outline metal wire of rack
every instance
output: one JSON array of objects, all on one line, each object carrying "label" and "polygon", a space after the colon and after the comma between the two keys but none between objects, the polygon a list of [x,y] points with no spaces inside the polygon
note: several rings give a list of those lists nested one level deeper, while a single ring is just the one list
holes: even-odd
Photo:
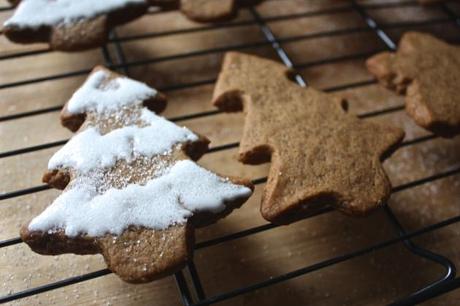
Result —
[{"label": "metal wire of rack", "polygon": [[[294,41],[362,32],[372,32],[383,42],[387,50],[396,51],[396,44],[385,31],[410,26],[442,24],[453,22],[460,27],[460,17],[446,5],[440,5],[447,17],[422,22],[400,23],[381,25],[366,12],[368,8],[377,8],[400,7],[414,5],[414,1],[382,4],[361,4],[353,0],[340,7],[312,12],[269,17],[263,18],[254,7],[249,9],[252,20],[201,26],[195,28],[120,37],[113,31],[109,40],[115,46],[115,52],[111,52],[107,46],[102,47],[105,65],[129,75],[130,67],[233,50],[241,50],[263,46],[272,46],[281,61],[289,68],[298,69],[322,64],[338,62],[345,60],[366,58],[376,52],[385,50],[377,50],[305,63],[294,63],[282,44]],[[422,257],[443,267],[444,273],[440,279],[426,285],[410,295],[395,301],[392,305],[411,305],[422,302],[454,289],[460,287],[460,277],[456,277],[456,267],[448,258],[417,245],[411,239],[456,223],[460,222],[460,216],[455,216],[437,223],[409,232],[401,225],[397,217],[387,204],[383,210],[397,233],[397,237],[376,243],[355,251],[321,261],[248,286],[238,288],[213,296],[207,296],[201,283],[198,271],[192,259],[187,265],[186,270],[178,272],[174,276],[183,304],[189,306],[210,305],[294,278],[400,243],[416,256]],[[127,41],[155,37],[211,30],[217,28],[235,27],[250,24],[257,24],[266,40],[247,44],[189,52],[143,60],[127,62],[121,43]],[[362,17],[368,26],[281,38],[275,36],[267,23],[273,21],[315,16],[346,11],[354,11]],[[108,268],[68,278],[0,297],[0,303],[5,303],[100,277],[112,273]],[[216,238],[196,243],[195,249],[201,249],[273,229],[278,226],[273,224],[265,224]],[[0,84],[0,90],[29,84],[87,74],[90,70],[85,69],[55,75]],[[392,193],[396,193],[440,179],[459,174],[460,167],[393,187]],[[68,139],[0,153],[0,159],[63,145]],[[12,120],[60,110],[61,106],[57,106],[3,116],[0,117],[0,122]],[[46,184],[0,194],[0,201],[50,189]],[[170,121],[178,122],[190,119],[216,115],[220,111],[209,111],[168,118]],[[183,84],[176,84],[158,89],[165,91],[188,88],[213,83],[215,79]],[[402,110],[404,105],[382,109],[357,115],[362,118],[373,117]],[[0,56],[0,60],[29,56],[51,52],[48,48]],[[329,88],[325,90],[330,92],[364,86],[375,83],[375,81],[364,81]],[[400,146],[409,146],[434,139],[435,135],[429,135],[403,142]],[[210,148],[208,154],[238,147],[239,143],[230,143]],[[0,241],[0,249],[22,243],[19,237]],[[312,218],[332,211],[332,207],[326,207],[306,218]],[[307,86],[307,81],[299,74],[295,74],[295,81],[301,86]],[[266,182],[266,177],[253,180],[255,186]],[[185,272],[190,275],[191,285],[186,281]],[[10,7],[1,7],[0,11],[10,10]],[[117,59],[118,64],[113,60],[113,56]]]}]

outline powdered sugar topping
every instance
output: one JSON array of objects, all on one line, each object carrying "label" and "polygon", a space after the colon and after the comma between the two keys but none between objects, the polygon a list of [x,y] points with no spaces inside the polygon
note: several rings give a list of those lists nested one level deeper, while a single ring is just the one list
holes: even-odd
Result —
[{"label": "powdered sugar topping", "polygon": [[124,77],[119,77],[109,80],[108,79],[110,75],[106,72],[102,70],[98,70],[91,74],[82,86],[76,91],[67,104],[67,110],[71,113],[84,113],[90,111],[101,113],[118,110],[125,106],[140,105],[142,101],[153,97],[157,94],[156,90],[141,82]]},{"label": "powdered sugar topping", "polygon": [[78,21],[80,19],[90,19],[103,14],[132,5],[140,5],[145,4],[145,0],[22,0],[11,18],[4,23],[5,26],[11,26],[23,28],[38,28],[41,26],[51,26],[63,23],[69,23]]},{"label": "powdered sugar topping", "polygon": [[101,236],[108,233],[118,235],[130,226],[136,226],[159,230],[164,229],[172,225],[183,223],[196,212],[206,211],[217,213],[225,209],[225,203],[240,198],[246,198],[251,194],[251,190],[245,186],[237,185],[208,171],[189,160],[183,160],[176,163],[166,171],[164,175],[150,180],[144,186],[132,184],[123,189],[110,189],[100,195],[92,184],[79,184],[62,194],[40,215],[29,224],[29,230],[46,232],[51,231],[64,230],[67,236],[74,237],[80,234],[87,234],[93,237]]},{"label": "powdered sugar topping", "polygon": [[78,113],[87,112],[87,117],[84,129],[76,135],[50,159],[48,166],[50,170],[72,169],[71,181],[64,192],[41,214],[29,223],[29,230],[33,231],[54,232],[63,230],[67,236],[87,235],[97,237],[107,234],[119,235],[130,226],[142,227],[159,230],[175,224],[182,224],[195,213],[202,212],[218,213],[226,209],[226,203],[249,197],[253,190],[242,185],[235,184],[208,171],[189,160],[176,160],[182,158],[175,153],[183,144],[200,140],[198,136],[186,128],[178,126],[140,105],[145,98],[156,94],[155,90],[149,88],[144,84],[122,77],[110,78],[111,74],[102,70],[93,73],[67,104],[68,111]]},{"label": "powdered sugar topping", "polygon": [[100,134],[97,128],[90,127],[77,134],[66,145],[53,155],[48,164],[50,170],[61,168],[71,168],[79,172],[85,173],[96,168],[105,168],[114,166],[117,160],[125,160],[129,161],[138,156],[150,157],[157,154],[168,153],[176,144],[197,141],[199,137],[186,128],[178,126],[171,122],[155,114],[144,108],[142,111],[141,120],[147,125],[143,127],[133,126],[129,126],[114,130],[104,135]]}]

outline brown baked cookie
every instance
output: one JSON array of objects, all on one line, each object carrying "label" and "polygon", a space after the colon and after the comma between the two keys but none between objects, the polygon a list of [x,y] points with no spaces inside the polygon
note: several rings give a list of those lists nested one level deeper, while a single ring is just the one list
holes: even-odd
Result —
[{"label": "brown baked cookie", "polygon": [[285,66],[267,59],[235,52],[231,52],[226,54],[214,93],[214,105],[224,111],[245,111],[245,124],[239,150],[239,160],[248,164],[258,164],[271,161],[271,166],[261,205],[261,212],[264,218],[274,223],[287,224],[314,212],[325,205],[332,205],[349,215],[364,215],[382,205],[390,197],[391,185],[381,165],[381,161],[392,153],[403,138],[404,133],[399,129],[359,119],[345,111],[345,102],[339,98],[310,88],[304,89],[288,79],[290,73]]},{"label": "brown baked cookie", "polygon": [[4,23],[4,33],[11,41],[24,44],[40,42],[49,43],[51,49],[65,51],[77,51],[101,46],[107,41],[109,31],[115,26],[129,22],[144,14],[147,10],[148,6],[144,0],[106,0],[102,1],[82,0],[75,1],[71,0],[21,0],[12,17]]},{"label": "brown baked cookie", "polygon": [[384,86],[406,95],[406,111],[415,121],[419,125],[441,136],[452,137],[460,132],[460,47],[450,45],[428,34],[411,32],[404,34],[399,44],[398,51],[394,53],[390,52],[383,52],[376,55],[367,60],[368,69]]},{"label": "brown baked cookie", "polygon": [[181,0],[181,11],[189,18],[193,20],[201,22],[218,21],[224,20],[234,17],[236,9],[234,0],[221,0],[217,1],[209,0]]},{"label": "brown baked cookie", "polygon": [[[164,109],[164,98],[153,89],[143,84],[98,67],[90,75],[83,85],[66,104],[63,112],[64,124],[71,122],[70,128],[74,130],[80,125],[77,134],[50,159],[43,181],[64,191],[47,209],[21,229],[21,238],[35,251],[42,254],[74,253],[79,254],[102,254],[109,268],[124,280],[133,283],[147,282],[170,274],[182,268],[193,254],[194,228],[211,224],[242,205],[252,193],[253,185],[247,180],[221,177],[199,166],[194,161],[206,152],[209,140],[152,113],[149,109]],[[84,113],[84,122],[80,119]],[[75,120],[70,119],[73,114]]]},{"label": "brown baked cookie", "polygon": [[263,0],[188,0],[149,0],[150,5],[158,6],[169,9],[172,8],[180,8],[184,15],[185,15],[190,19],[199,22],[218,22],[230,20],[236,16],[239,7],[243,7],[257,4]]}]

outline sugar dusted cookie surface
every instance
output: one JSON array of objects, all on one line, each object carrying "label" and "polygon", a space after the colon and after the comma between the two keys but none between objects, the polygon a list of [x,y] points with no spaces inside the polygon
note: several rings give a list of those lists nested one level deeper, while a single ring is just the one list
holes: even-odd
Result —
[{"label": "sugar dusted cookie surface", "polygon": [[99,46],[107,40],[108,32],[114,26],[128,22],[138,17],[146,12],[148,6],[145,0],[106,0],[102,1],[82,0],[21,0],[12,17],[4,23],[4,33],[10,40],[21,43],[48,42],[52,49],[68,51],[85,49]]},{"label": "sugar dusted cookie surface", "polygon": [[214,93],[214,105],[225,111],[245,111],[245,123],[239,151],[239,158],[243,163],[256,164],[271,161],[271,166],[261,205],[261,213],[268,221],[284,224],[297,220],[326,205],[333,205],[345,213],[353,215],[363,215],[380,206],[388,199],[391,191],[391,185],[381,165],[381,160],[390,154],[403,137],[403,132],[399,129],[358,119],[344,110],[342,100],[311,88],[304,89],[288,79],[288,72],[284,66],[273,61],[245,54],[232,52],[226,54]]},{"label": "sugar dusted cookie surface", "polygon": [[207,150],[208,140],[153,113],[146,105],[153,109],[164,109],[164,96],[145,85],[98,66],[65,106],[62,113],[63,123],[72,122],[71,128],[79,132],[51,158],[48,167],[49,171],[43,177],[44,182],[64,190],[54,202],[21,230],[21,237],[36,252],[44,254],[58,254],[67,253],[86,254],[101,253],[110,269],[124,280],[135,283],[150,281],[169,274],[183,267],[193,252],[194,228],[212,223],[242,205],[252,193],[252,185],[248,181],[221,177],[197,165],[192,159],[197,159]]},{"label": "sugar dusted cookie surface", "polygon": [[157,230],[164,230],[174,225],[183,224],[194,214],[201,211],[215,213],[219,213],[225,210],[225,202],[229,202],[238,198],[247,197],[250,193],[250,189],[229,182],[208,171],[189,160],[181,160],[161,170],[162,174],[148,181],[145,185],[129,184],[124,189],[110,188],[99,194],[97,187],[98,182],[82,180],[66,191],[50,206],[30,223],[28,229],[32,231],[50,232],[63,229],[66,236],[75,237],[82,234],[94,237],[100,237],[107,234],[120,235],[131,226],[147,228]]},{"label": "sugar dusted cookie surface", "polygon": [[143,4],[145,0],[106,0],[102,1],[82,0],[75,1],[73,0],[22,0],[21,4],[10,19],[5,22],[5,26],[11,26],[21,28],[36,28],[44,26],[53,26],[62,23],[72,23],[82,19],[90,19],[102,14],[105,14],[114,10],[121,9],[130,5],[139,4]]},{"label": "sugar dusted cookie surface", "polygon": [[[85,82],[72,96],[61,112],[61,123],[66,127],[72,131],[76,131],[86,119],[97,118],[104,117],[110,124],[127,125],[133,124],[140,120],[143,116],[150,116],[147,111],[142,112],[142,105],[154,112],[159,112],[163,111],[166,105],[166,101],[163,95],[155,90],[137,81],[129,79],[123,76],[110,71],[103,67],[96,67]],[[121,117],[116,120],[109,120],[114,113]],[[123,112],[122,109],[130,109],[135,110],[130,112]]]},{"label": "sugar dusted cookie surface", "polygon": [[[146,109],[145,112],[149,112],[151,117],[156,117],[152,120],[142,122],[148,125],[141,127],[135,126],[129,126],[117,129],[103,135],[96,128],[90,127],[75,136],[60,150],[51,158],[48,165],[49,169],[64,168],[72,168],[81,172],[87,172],[97,167],[111,167],[115,165],[116,161],[121,160],[132,161],[138,156],[143,156],[150,157],[170,151],[176,144],[196,141],[200,138],[186,128],[180,127],[165,119],[155,115]],[[161,139],[158,139],[158,135],[162,135]]]},{"label": "sugar dusted cookie surface", "polygon": [[41,42],[48,43],[51,49],[65,51],[79,51],[99,47],[107,42],[109,33],[112,28],[131,21],[146,13],[149,6],[156,6],[166,9],[180,9],[190,19],[201,22],[216,22],[228,20],[236,16],[239,8],[257,3],[262,0],[105,0],[101,1],[89,0],[11,0],[12,5],[18,5],[12,17],[4,23],[4,34],[11,41],[25,44]]},{"label": "sugar dusted cookie surface", "polygon": [[376,55],[366,61],[368,69],[384,86],[406,95],[406,111],[415,121],[419,125],[441,136],[450,137],[460,133],[460,100],[459,96],[460,88],[460,47],[451,45],[428,34],[413,32],[404,34],[399,44],[397,52],[384,52]]},{"label": "sugar dusted cookie surface", "polygon": [[[109,75],[111,74],[101,68],[91,75],[82,87],[76,91],[68,103],[67,110],[71,113],[84,113],[88,111],[96,111],[100,113],[111,110],[116,110],[122,107],[141,103],[143,101],[156,96],[157,91],[140,82],[124,77],[118,77],[111,80]],[[110,91],[110,95],[106,94]]]}]

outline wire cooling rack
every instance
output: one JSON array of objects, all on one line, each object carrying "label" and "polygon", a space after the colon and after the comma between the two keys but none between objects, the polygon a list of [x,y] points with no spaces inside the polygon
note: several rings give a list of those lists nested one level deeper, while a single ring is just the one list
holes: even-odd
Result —
[{"label": "wire cooling rack", "polygon": [[[116,47],[111,51],[107,46],[101,47],[106,66],[129,75],[129,68],[152,63],[234,50],[241,50],[261,46],[271,46],[276,52],[282,62],[289,68],[298,69],[319,64],[333,63],[343,60],[364,58],[371,55],[376,51],[343,56],[297,65],[292,61],[282,44],[303,39],[326,37],[361,32],[373,32],[384,44],[387,50],[394,51],[397,47],[386,31],[392,28],[403,28],[411,26],[433,25],[448,22],[453,22],[460,27],[460,17],[446,5],[440,5],[446,17],[428,21],[404,23],[382,26],[367,13],[366,9],[373,7],[387,8],[414,5],[414,1],[407,1],[379,4],[361,4],[355,1],[349,1],[340,7],[311,12],[263,18],[255,8],[249,8],[251,20],[213,25],[205,25],[195,28],[156,33],[150,33],[119,38],[114,30],[111,34],[110,41]],[[443,294],[460,286],[460,277],[456,277],[456,267],[448,258],[415,244],[411,239],[442,228],[460,221],[460,215],[442,221],[411,232],[406,231],[389,206],[384,206],[383,211],[398,233],[396,238],[385,240],[349,253],[320,261],[314,264],[281,274],[251,285],[238,288],[212,296],[206,296],[196,267],[193,260],[188,263],[186,269],[174,275],[181,298],[184,305],[210,305],[252,292],[258,289],[274,285],[396,244],[401,243],[412,253],[441,266],[444,270],[443,276],[437,280],[424,286],[415,292],[393,303],[395,305],[413,305]],[[122,43],[127,41],[162,36],[211,30],[217,28],[232,27],[257,24],[264,36],[264,41],[227,47],[209,49],[137,61],[126,61]],[[278,39],[266,23],[277,20],[288,20],[301,17],[311,17],[325,14],[352,11],[359,14],[368,26],[341,30],[337,30]],[[104,276],[111,273],[107,268],[39,286],[0,297],[0,303],[5,303]],[[266,224],[213,239],[197,243],[194,248],[202,249],[273,229],[278,225]],[[69,77],[88,74],[91,70],[81,70],[1,84],[0,90]],[[460,167],[394,187],[392,192],[396,193],[440,179],[459,174]],[[13,156],[59,146],[66,143],[67,139],[0,153],[0,158]],[[0,122],[13,120],[59,110],[62,106],[58,106],[1,116]],[[49,189],[47,185],[38,186],[0,194],[0,201],[38,192]],[[214,83],[215,78],[186,84],[177,84],[158,89],[165,91],[187,88]],[[0,61],[51,52],[47,49],[0,55]],[[196,118],[216,115],[220,112],[216,110],[190,114],[168,119],[176,122]],[[403,105],[375,111],[360,114],[361,118],[373,117],[405,109]],[[325,90],[330,92],[373,84],[376,81],[366,81],[334,87]],[[400,146],[409,146],[436,138],[433,134],[403,142]],[[22,243],[19,237],[0,241],[0,249]],[[222,151],[238,147],[238,142],[212,147],[209,152]],[[325,207],[320,211],[307,217],[310,218],[333,211],[332,207]],[[299,74],[295,74],[295,80],[301,86],[307,86],[307,81]],[[253,181],[256,185],[265,183],[267,178],[260,178]],[[187,271],[191,277],[189,282],[184,275]],[[0,11],[8,11],[10,7],[2,7]]]}]

